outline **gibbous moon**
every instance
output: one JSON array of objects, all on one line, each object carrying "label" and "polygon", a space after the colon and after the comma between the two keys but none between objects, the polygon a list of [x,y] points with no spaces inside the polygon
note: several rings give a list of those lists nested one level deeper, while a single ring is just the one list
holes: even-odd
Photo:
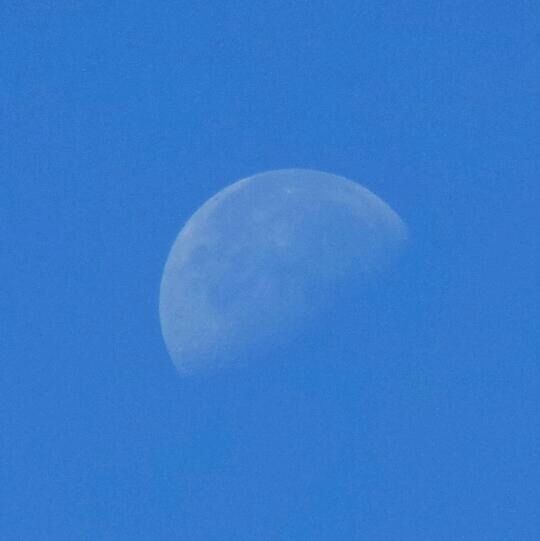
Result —
[{"label": "gibbous moon", "polygon": [[407,239],[406,227],[396,213],[378,197],[358,184],[339,176],[312,170],[290,169],[262,173],[239,181],[225,188],[202,205],[187,222],[174,242],[165,266],[160,289],[160,317],[163,336],[170,356],[180,373],[211,372],[224,367],[248,362],[250,358],[273,345],[290,339],[305,322],[331,303],[335,292],[347,290],[348,284],[367,282],[386,267]]}]

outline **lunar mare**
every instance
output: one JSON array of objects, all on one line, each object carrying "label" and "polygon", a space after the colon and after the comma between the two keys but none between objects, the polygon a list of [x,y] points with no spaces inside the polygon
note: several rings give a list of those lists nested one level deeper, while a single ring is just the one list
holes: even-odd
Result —
[{"label": "lunar mare", "polygon": [[333,293],[347,287],[350,282],[361,282],[385,268],[402,246],[407,236],[406,228],[399,216],[382,200],[358,184],[339,176],[312,170],[290,169],[262,173],[234,183],[211,198],[198,209],[181,230],[170,251],[162,277],[159,308],[162,331],[167,350],[180,373],[206,372],[245,362],[258,351],[288,339],[318,310],[332,301]]}]

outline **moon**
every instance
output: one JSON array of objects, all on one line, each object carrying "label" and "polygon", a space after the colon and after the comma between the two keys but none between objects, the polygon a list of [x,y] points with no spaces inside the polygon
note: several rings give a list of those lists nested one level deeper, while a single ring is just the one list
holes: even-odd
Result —
[{"label": "moon", "polygon": [[207,373],[248,362],[261,351],[289,340],[315,314],[319,313],[353,283],[368,283],[372,277],[382,272],[399,252],[407,238],[406,226],[397,214],[383,201],[367,189],[343,177],[318,171],[301,169],[286,169],[261,173],[234,183],[213,196],[196,211],[180,231],[168,255],[161,282],[159,308],[163,338],[171,359],[181,374]]}]

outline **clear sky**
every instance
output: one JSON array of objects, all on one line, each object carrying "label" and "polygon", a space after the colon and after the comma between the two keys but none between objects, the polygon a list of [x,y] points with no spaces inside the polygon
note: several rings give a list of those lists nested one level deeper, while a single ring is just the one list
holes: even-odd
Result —
[{"label": "clear sky", "polygon": [[[0,538],[6,541],[79,540],[290,540],[537,541],[540,537],[540,381],[538,345],[540,74],[540,9],[537,1],[250,2],[70,1],[5,0],[0,7],[0,185],[2,248],[0,443]],[[262,171],[290,167],[319,169],[357,180],[389,203],[409,226],[412,240],[397,275],[370,297],[370,314],[347,302],[341,314],[278,355],[292,367],[311,365],[309,372],[293,369],[276,376],[268,366],[233,376],[185,380],[178,376],[162,342],[158,312],[159,285],[167,253],[181,226],[206,199],[231,182]],[[337,369],[327,371],[329,357]]]}]

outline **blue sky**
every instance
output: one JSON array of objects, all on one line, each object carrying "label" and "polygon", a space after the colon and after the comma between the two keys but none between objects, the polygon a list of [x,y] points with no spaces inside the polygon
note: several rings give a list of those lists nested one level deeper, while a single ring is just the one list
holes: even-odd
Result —
[{"label": "blue sky", "polygon": [[[235,540],[371,539],[530,541],[540,538],[538,311],[539,99],[540,92],[539,9],[537,2],[224,2],[72,2],[5,1],[0,8],[1,105],[0,194],[2,205],[2,392],[0,400],[0,538],[7,540],[134,540],[138,539]],[[277,375],[256,369],[236,376],[189,380],[179,379],[162,343],[158,314],[159,285],[166,256],[181,225],[211,195],[233,181],[261,171],[288,167],[316,168],[357,180],[388,202],[408,224],[412,242],[398,274],[370,298],[372,318],[350,306],[339,318],[280,354],[294,366],[308,359],[314,369]],[[329,354],[338,366],[330,379],[322,367]],[[338,365],[356,366],[352,376]]]}]

